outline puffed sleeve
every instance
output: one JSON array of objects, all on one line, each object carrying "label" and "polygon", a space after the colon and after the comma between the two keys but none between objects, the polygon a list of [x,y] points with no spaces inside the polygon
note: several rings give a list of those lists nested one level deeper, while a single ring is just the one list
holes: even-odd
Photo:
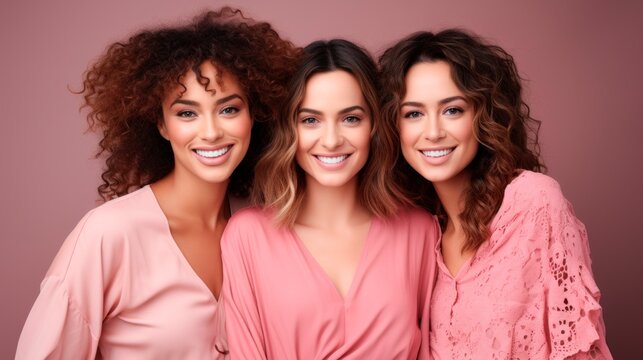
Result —
[{"label": "puffed sleeve", "polygon": [[543,263],[543,278],[546,291],[546,306],[550,347],[550,359],[612,359],[605,340],[605,331],[599,299],[600,293],[592,275],[588,241],[585,227],[575,216],[571,206],[561,193],[559,185],[553,179],[545,184],[542,191],[543,206],[538,209],[540,213],[538,217],[539,226],[548,237],[547,257]]},{"label": "puffed sleeve", "polygon": [[228,224],[222,237],[221,243],[224,268],[224,279],[222,293],[226,315],[226,328],[231,359],[266,359],[263,331],[261,326],[257,303],[254,293],[252,270],[252,254],[249,250],[248,244],[252,235],[250,231],[256,231],[258,227],[247,223],[242,215],[241,217],[233,217]]},{"label": "puffed sleeve", "polygon": [[20,336],[16,353],[16,359],[95,359],[104,316],[105,298],[104,290],[106,278],[105,274],[113,270],[105,263],[100,231],[91,224],[91,211],[80,222],[67,238],[60,249],[41,284],[40,292],[29,314]]}]

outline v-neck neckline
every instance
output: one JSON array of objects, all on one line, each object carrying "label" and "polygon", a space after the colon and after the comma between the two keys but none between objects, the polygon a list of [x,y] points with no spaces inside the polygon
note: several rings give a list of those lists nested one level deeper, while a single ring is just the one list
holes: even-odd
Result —
[{"label": "v-neck neckline", "polygon": [[185,268],[186,267],[191,273],[193,278],[211,297],[218,306],[219,299],[217,297],[198,274],[184,255],[173,236],[170,228],[169,221],[163,211],[153,190],[150,185],[145,185],[152,198],[155,207],[158,212],[160,217],[163,221],[167,239],[170,246],[177,256]]},{"label": "v-neck neckline", "polygon": [[372,216],[370,224],[361,251],[356,269],[352,277],[351,283],[344,297],[341,292],[328,274],[312,254],[303,241],[292,227],[286,228],[290,235],[294,240],[300,252],[304,257],[308,263],[311,263],[314,270],[323,279],[325,284],[332,289],[331,291],[345,307],[349,305],[354,297],[354,293],[357,287],[357,283],[361,280],[364,266],[370,249],[371,238],[372,238],[374,232],[374,228],[379,224],[377,216]]}]

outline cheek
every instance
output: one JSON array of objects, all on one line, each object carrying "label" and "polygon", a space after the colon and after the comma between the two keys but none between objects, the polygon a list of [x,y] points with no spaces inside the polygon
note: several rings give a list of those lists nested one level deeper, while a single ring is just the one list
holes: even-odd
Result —
[{"label": "cheek", "polygon": [[355,133],[351,142],[357,147],[367,152],[370,150],[371,132],[371,127],[364,126]]},{"label": "cheek", "polygon": [[181,144],[188,141],[194,137],[196,133],[195,127],[190,123],[181,123],[177,121],[165,121],[165,137],[173,144]]},{"label": "cheek", "polygon": [[301,127],[297,127],[297,152],[305,152],[311,148],[315,144],[316,132],[314,129],[304,129]]},{"label": "cheek", "polygon": [[228,134],[244,142],[249,143],[250,141],[252,126],[252,121],[249,117],[242,119],[236,119],[228,124],[226,131]]},{"label": "cheek", "polygon": [[470,143],[477,143],[474,132],[473,125],[473,119],[462,119],[463,121],[453,124],[452,128],[448,131],[461,142]]},{"label": "cheek", "polygon": [[414,126],[414,124],[410,124],[407,122],[401,121],[398,126],[400,141],[402,149],[413,147],[421,133],[421,129],[417,126]]}]

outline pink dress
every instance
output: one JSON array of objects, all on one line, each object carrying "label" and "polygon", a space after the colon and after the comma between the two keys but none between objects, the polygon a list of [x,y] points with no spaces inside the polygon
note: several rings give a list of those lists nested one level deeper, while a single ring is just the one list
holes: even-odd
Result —
[{"label": "pink dress", "polygon": [[[270,216],[260,209],[246,209],[232,217],[223,235],[222,246],[225,272],[223,290],[230,350],[234,359],[307,359],[416,359],[422,340],[428,336],[428,301],[435,275],[434,248],[439,232],[435,218],[420,210],[407,210],[389,221],[373,218],[356,273],[345,299],[339,293],[324,271],[291,229],[275,227]],[[421,358],[428,358],[428,345],[424,341]]]},{"label": "pink dress", "polygon": [[566,359],[612,359],[605,341],[605,331],[599,303],[600,294],[592,276],[588,242],[584,226],[574,215],[571,206],[563,196],[557,182],[544,175],[528,171],[524,171],[507,186],[502,205],[491,224],[491,237],[460,270],[456,277],[452,277],[444,264],[439,245],[435,248],[438,265],[438,276],[431,303],[431,327],[430,340],[432,356],[436,359]]},{"label": "pink dress", "polygon": [[193,270],[172,238],[167,221],[150,187],[147,186],[130,194],[111,201],[89,212],[69,235],[53,262],[41,285],[41,291],[29,315],[19,340],[16,359],[201,359],[224,358],[216,349],[227,350],[223,310],[209,289]]}]

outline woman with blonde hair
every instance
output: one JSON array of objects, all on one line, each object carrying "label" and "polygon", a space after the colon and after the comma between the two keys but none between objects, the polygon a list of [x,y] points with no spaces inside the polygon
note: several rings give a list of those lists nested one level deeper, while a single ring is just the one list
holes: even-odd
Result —
[{"label": "woman with blonde hair", "polygon": [[420,209],[403,209],[403,196],[390,177],[395,158],[394,128],[380,118],[379,88],[375,63],[365,51],[345,40],[315,41],[305,48],[303,59],[295,71],[284,112],[274,129],[273,142],[257,165],[255,197],[264,207],[243,210],[233,216],[222,238],[225,277],[223,290],[231,352],[241,359],[416,359],[422,344],[422,357],[428,357],[427,343],[420,340],[428,337],[428,304],[434,272],[433,248],[438,235],[436,219]]}]

